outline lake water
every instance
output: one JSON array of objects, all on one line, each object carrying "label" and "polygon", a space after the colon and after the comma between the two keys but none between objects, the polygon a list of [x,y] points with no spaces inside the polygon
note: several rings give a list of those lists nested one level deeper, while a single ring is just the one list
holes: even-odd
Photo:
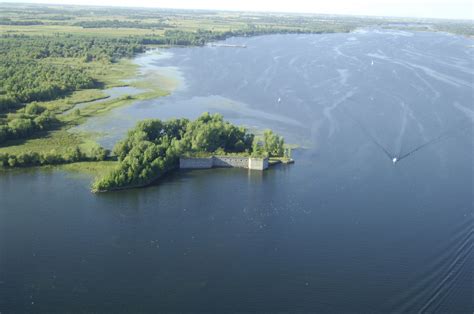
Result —
[{"label": "lake water", "polygon": [[[229,120],[255,129],[272,128],[306,149],[294,151],[295,165],[280,165],[264,172],[227,169],[177,172],[153,187],[98,195],[89,193],[90,178],[53,170],[26,170],[3,173],[0,177],[0,312],[21,311],[273,311],[368,312],[473,312],[473,128],[474,110],[473,99],[474,57],[473,40],[442,33],[421,33],[370,29],[347,34],[311,35],[280,35],[228,39],[228,44],[246,44],[247,48],[210,47],[171,49],[158,56],[152,52],[136,58],[143,67],[163,68],[181,78],[181,85],[169,96],[119,108],[82,126],[86,130],[106,132],[101,142],[110,147],[134,122],[147,117],[195,117],[205,110],[223,113]],[[393,165],[394,156],[401,160]]]}]

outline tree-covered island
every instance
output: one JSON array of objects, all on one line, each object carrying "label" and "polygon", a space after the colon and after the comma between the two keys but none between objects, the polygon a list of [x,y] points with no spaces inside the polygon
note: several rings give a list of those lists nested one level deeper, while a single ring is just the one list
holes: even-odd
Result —
[{"label": "tree-covered island", "polygon": [[205,113],[193,121],[186,119],[175,119],[164,121],[157,119],[150,119],[139,122],[136,127],[129,131],[125,139],[116,144],[113,151],[119,162],[117,167],[108,174],[94,182],[92,188],[93,192],[100,192],[148,185],[155,181],[168,172],[178,168],[180,156],[189,156],[230,155],[261,157],[273,157],[288,158],[290,149],[285,149],[284,139],[269,130],[265,130],[263,138],[259,138],[242,127],[238,127],[224,120],[222,115]]}]

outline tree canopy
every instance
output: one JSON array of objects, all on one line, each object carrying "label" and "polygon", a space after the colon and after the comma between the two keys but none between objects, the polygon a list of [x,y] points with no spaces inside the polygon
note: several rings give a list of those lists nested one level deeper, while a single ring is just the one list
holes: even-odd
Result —
[{"label": "tree canopy", "polygon": [[[150,183],[179,165],[179,156],[200,153],[241,153],[247,155],[253,154],[254,134],[249,133],[245,128],[235,126],[224,120],[222,115],[205,113],[192,122],[186,119],[174,119],[167,121],[163,121],[156,119],[145,120],[138,123],[135,128],[129,131],[125,139],[118,143],[113,150],[119,161],[118,167],[108,175],[96,181],[93,186],[93,190],[100,191],[143,185]],[[260,146],[262,155],[284,155],[279,145],[283,145],[283,139],[270,131],[268,137],[268,146],[273,152],[265,152],[265,145]]]}]

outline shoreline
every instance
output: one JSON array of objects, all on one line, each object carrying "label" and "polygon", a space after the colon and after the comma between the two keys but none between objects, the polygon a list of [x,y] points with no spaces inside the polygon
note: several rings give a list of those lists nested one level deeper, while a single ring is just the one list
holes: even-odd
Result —
[{"label": "shoreline", "polygon": [[[144,183],[121,187],[117,187],[105,190],[97,190],[92,188],[91,192],[95,194],[102,194],[112,192],[116,192],[126,190],[136,189],[143,188],[154,185],[156,183],[161,179],[167,176],[175,173],[181,171],[209,170],[230,168],[228,169],[240,169],[250,171],[254,170],[247,168],[236,167],[230,166],[216,166],[208,168],[181,168],[179,165],[175,167]],[[268,169],[275,166],[279,164],[286,165],[294,164],[295,163],[294,159],[284,160],[285,158],[276,157],[268,158]],[[251,157],[246,156],[247,159]]]},{"label": "shoreline", "polygon": [[[103,82],[103,88],[82,89],[73,92],[68,96],[49,101],[38,103],[52,112],[59,121],[59,126],[27,138],[13,139],[4,143],[0,148],[0,153],[12,154],[16,155],[29,152],[45,153],[54,150],[63,153],[66,149],[77,147],[86,148],[97,142],[93,131],[83,130],[72,133],[72,129],[82,125],[91,118],[103,115],[116,108],[129,105],[137,101],[157,98],[169,95],[167,91],[163,89],[152,81],[145,77],[140,77],[140,65],[132,61],[141,54],[137,54],[134,58],[124,58],[105,67],[106,73],[99,73],[97,79]],[[108,90],[122,87],[139,88],[140,92],[133,95],[121,95],[114,97],[106,94]],[[134,86],[140,83],[147,83],[151,81],[145,88]],[[76,107],[82,104],[86,105],[78,110],[79,114],[75,114]],[[89,67],[94,66],[89,63]]]}]

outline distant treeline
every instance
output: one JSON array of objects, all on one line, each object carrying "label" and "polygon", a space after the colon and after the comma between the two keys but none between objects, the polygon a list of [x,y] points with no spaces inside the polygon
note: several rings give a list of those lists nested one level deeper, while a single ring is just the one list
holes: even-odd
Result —
[{"label": "distant treeline", "polygon": [[97,20],[93,21],[83,21],[72,24],[75,26],[79,26],[85,28],[127,28],[148,29],[159,29],[168,28],[172,27],[165,23],[157,22],[143,23],[139,21],[115,20]]},{"label": "distant treeline", "polygon": [[439,23],[434,26],[436,30],[441,31],[462,35],[469,36],[474,36],[474,23],[471,19],[470,23],[457,23],[453,22]]},{"label": "distant treeline", "polygon": [[[232,31],[217,32],[208,30],[199,30],[195,32],[189,32],[178,30],[166,30],[164,36],[146,37],[140,40],[141,43],[147,45],[151,44],[160,45],[177,45],[186,46],[203,45],[209,42],[223,40],[232,37],[245,37],[261,35],[276,34],[287,34],[291,33],[295,34],[302,33],[324,33],[335,32],[335,30],[329,28],[327,29],[311,30],[300,28],[291,29],[287,28],[248,28]],[[345,29],[341,31],[350,31],[350,29]]]},{"label": "distant treeline", "polygon": [[35,20],[12,20],[8,18],[0,18],[0,25],[15,25],[20,26],[37,25],[41,25],[45,24],[41,21]]}]

